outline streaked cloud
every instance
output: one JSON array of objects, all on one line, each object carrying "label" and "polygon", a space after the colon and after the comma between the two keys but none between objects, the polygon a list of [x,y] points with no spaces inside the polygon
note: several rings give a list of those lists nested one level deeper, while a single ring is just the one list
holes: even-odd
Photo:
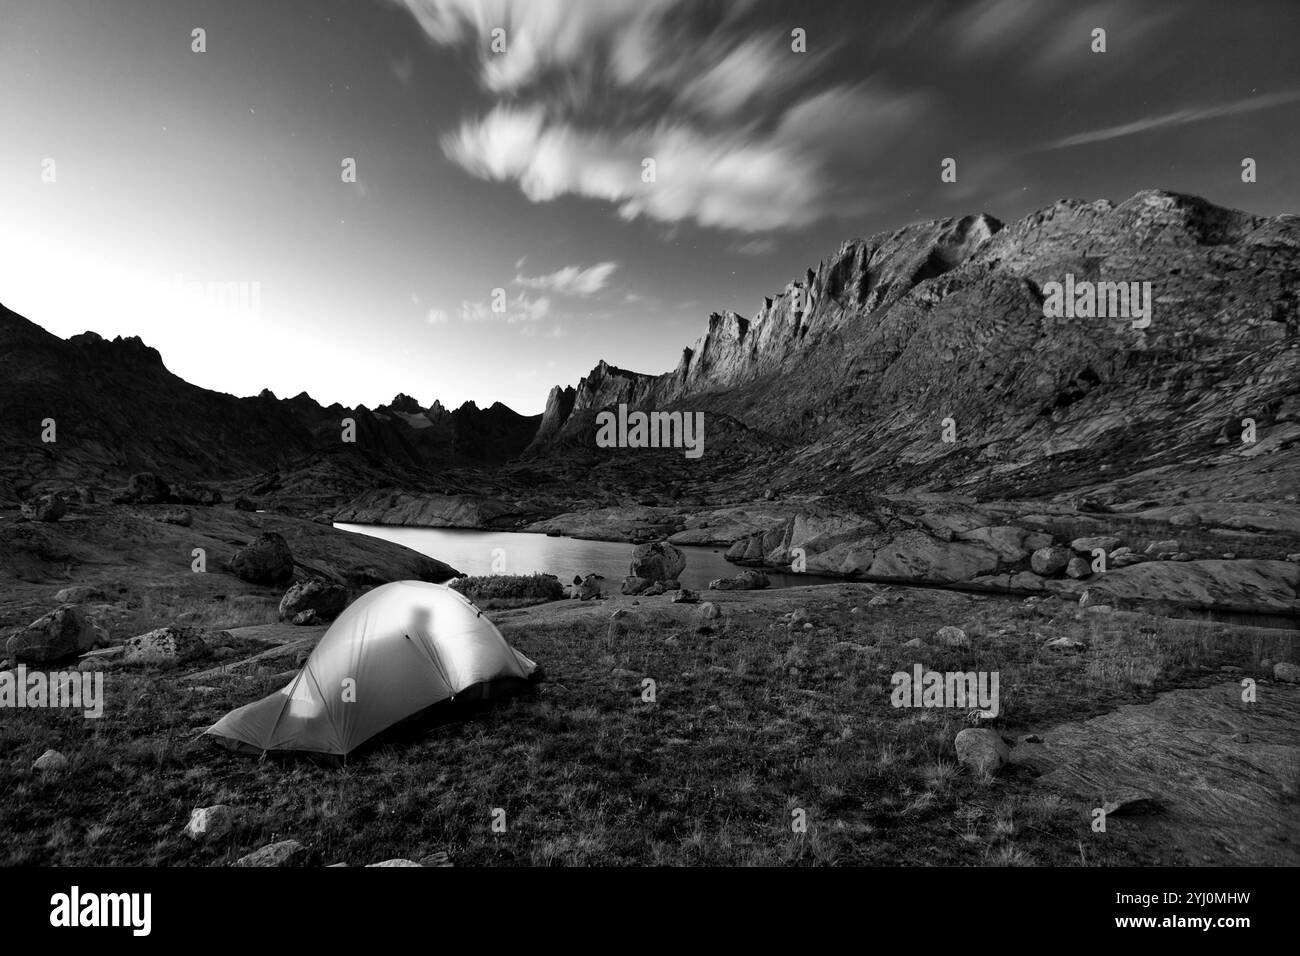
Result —
[{"label": "streaked cloud", "polygon": [[533,277],[517,275],[515,279],[516,284],[525,288],[544,290],[557,294],[584,297],[593,295],[605,288],[617,267],[616,262],[602,262],[585,269],[579,266],[568,266],[544,275]]},{"label": "streaked cloud", "polygon": [[1042,149],[1061,149],[1136,135],[1159,129],[1174,127],[1212,119],[1264,110],[1300,101],[1300,90],[1287,91],[1250,97],[1211,107],[1189,108],[1071,135],[1046,144]]},{"label": "streaked cloud", "polygon": [[530,323],[540,321],[551,315],[551,300],[546,296],[531,298],[527,293],[521,292],[513,298],[506,298],[504,312],[493,311],[491,300],[463,301],[460,308],[460,319],[467,322],[502,321],[508,324]]},{"label": "streaked cloud", "polygon": [[[619,132],[585,129],[563,120],[548,120],[542,107],[497,106],[481,119],[465,121],[459,130],[443,139],[444,154],[475,176],[492,181],[514,181],[534,203],[575,195],[613,202],[624,219],[644,217],[665,222],[692,220],[701,225],[746,232],[805,226],[830,215],[860,213],[868,200],[859,193],[865,180],[863,164],[886,149],[924,114],[925,99],[916,94],[898,94],[864,84],[830,89],[793,104],[769,131],[752,122],[739,128],[702,130],[690,124],[669,122]],[[654,160],[654,181],[645,182],[643,160]]]}]

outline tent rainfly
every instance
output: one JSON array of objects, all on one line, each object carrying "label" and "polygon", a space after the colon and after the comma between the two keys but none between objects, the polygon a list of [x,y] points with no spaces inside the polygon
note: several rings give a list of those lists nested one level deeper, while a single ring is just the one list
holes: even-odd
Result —
[{"label": "tent rainfly", "polygon": [[337,618],[311,653],[298,675],[283,690],[230,712],[205,732],[221,745],[240,752],[302,751],[344,756],[385,729],[440,702],[501,696],[516,690],[536,674],[538,665],[511,647],[491,621],[458,591],[442,585],[410,580],[383,585],[360,597]]}]

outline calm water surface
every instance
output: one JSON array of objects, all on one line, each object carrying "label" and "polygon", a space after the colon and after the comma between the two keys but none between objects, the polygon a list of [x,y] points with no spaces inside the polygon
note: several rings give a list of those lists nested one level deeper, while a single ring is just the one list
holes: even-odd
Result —
[{"label": "calm water surface", "polygon": [[[449,564],[467,574],[475,575],[497,573],[524,574],[539,572],[554,574],[564,583],[570,583],[575,575],[595,572],[616,583],[627,575],[634,545],[627,543],[586,540],[529,533],[388,526],[340,523],[335,526],[342,530],[369,535],[393,542]],[[687,567],[679,579],[684,587],[703,590],[712,579],[736,575],[743,567],[725,561],[722,548],[680,546],[687,559]],[[839,579],[813,574],[799,574],[765,571],[773,587],[828,583]]]}]

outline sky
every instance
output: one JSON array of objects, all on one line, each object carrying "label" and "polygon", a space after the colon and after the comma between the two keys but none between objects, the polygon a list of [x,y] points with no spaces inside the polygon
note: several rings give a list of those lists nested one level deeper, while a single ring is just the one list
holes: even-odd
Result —
[{"label": "sky", "polygon": [[[642,372],[667,372],[704,329],[711,310],[753,315],[760,303],[844,243],[921,220],[985,212],[1009,222],[1062,198],[1122,200],[1147,187],[1187,192],[1259,214],[1300,213],[1300,2],[1192,0],[959,0],[820,3],[666,0],[0,0],[0,302],[56,334],[137,335],[159,350],[171,371],[198,385],[239,395],[308,393],[322,403],[377,406],[404,392],[424,405],[503,402],[525,415],[541,412],[551,386],[574,384],[600,360]],[[1242,183],[1242,158],[1256,160],[1256,182]],[[956,160],[956,182],[941,181],[944,159]]]}]

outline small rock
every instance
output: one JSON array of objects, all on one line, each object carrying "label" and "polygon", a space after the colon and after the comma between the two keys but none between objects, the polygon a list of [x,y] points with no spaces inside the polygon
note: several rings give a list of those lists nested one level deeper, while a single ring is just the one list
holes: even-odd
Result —
[{"label": "small rock", "polygon": [[1022,736],[1022,742],[1032,744],[1041,743],[1041,738],[1038,734],[1030,733]]},{"label": "small rock", "polygon": [[739,590],[766,589],[770,583],[766,575],[759,571],[752,569],[747,569],[732,577],[712,580],[709,584],[709,590]]},{"label": "small rock", "polygon": [[872,597],[867,603],[869,607],[877,607],[885,605],[889,603],[889,599],[882,595],[878,595]]},{"label": "small rock", "polygon": [[423,865],[418,862],[403,858],[395,858],[372,864],[368,864],[366,868],[379,867],[414,867],[418,868]]},{"label": "small rock", "polygon": [[1010,757],[1010,750],[997,732],[986,728],[967,728],[957,734],[954,744],[959,762],[973,770],[992,773],[996,772],[1006,764]]},{"label": "small rock", "polygon": [[66,514],[67,508],[66,498],[59,494],[44,494],[30,501],[21,502],[20,510],[21,516],[29,520],[41,522],[55,522],[59,520]]},{"label": "small rock", "polygon": [[113,499],[120,503],[152,504],[166,502],[171,496],[171,490],[166,482],[154,473],[145,472],[136,474],[131,476],[124,494]]},{"label": "small rock", "polygon": [[643,592],[643,596],[658,596],[664,594],[666,591],[665,583],[661,581],[655,581]]},{"label": "small rock", "polygon": [[1275,679],[1289,683],[1300,683],[1300,665],[1289,662],[1278,662],[1273,665],[1273,675]]},{"label": "small rock", "polygon": [[238,820],[238,813],[228,805],[218,804],[210,807],[194,809],[182,833],[193,840],[216,839],[229,835]]},{"label": "small rock", "polygon": [[567,591],[568,595],[572,598],[584,601],[602,598],[603,594],[600,582],[604,576],[592,573],[579,577],[575,577],[575,582]]},{"label": "small rock", "polygon": [[938,642],[943,645],[964,647],[969,646],[970,642],[966,632],[961,628],[949,625],[941,627],[936,633],[935,636]]},{"label": "small rock", "polygon": [[78,604],[93,601],[103,600],[106,596],[102,590],[96,587],[88,585],[77,585],[64,588],[57,592],[54,597],[55,602],[59,604]]},{"label": "small rock", "polygon": [[621,586],[621,593],[625,595],[637,595],[642,593],[647,590],[651,583],[649,579],[633,575],[629,575],[624,578]]},{"label": "small rock", "polygon": [[57,773],[67,768],[68,760],[64,755],[54,749],[48,749],[33,762],[32,769],[44,773]]},{"label": "small rock", "polygon": [[186,527],[191,526],[193,520],[192,515],[187,509],[178,509],[174,508],[165,510],[158,515],[159,520],[171,524]]},{"label": "small rock", "polygon": [[1175,539],[1169,539],[1150,543],[1143,552],[1147,554],[1158,554],[1164,552],[1175,553],[1180,550],[1180,542]]},{"label": "small rock", "polygon": [[312,608],[295,613],[292,619],[292,624],[296,626],[313,626],[322,623],[317,609]]},{"label": "small rock", "polygon": [[925,643],[921,638],[917,637],[909,640],[903,643],[902,646],[906,648],[911,648],[918,649],[926,647]]},{"label": "small rock", "polygon": [[236,552],[229,564],[230,571],[238,577],[251,583],[268,585],[285,583],[293,577],[294,559],[287,543],[281,535],[275,532],[265,532],[250,544]]},{"label": "small rock", "polygon": [[344,610],[348,601],[348,590],[341,585],[330,581],[315,579],[295,583],[287,589],[280,602],[278,612],[280,620],[293,620],[295,624],[299,623],[296,618],[303,612],[314,611],[316,620],[312,623],[332,621]]},{"label": "small rock", "polygon": [[672,593],[671,603],[695,603],[698,599],[698,593],[686,588],[681,588]]},{"label": "small rock", "polygon": [[1082,649],[1086,646],[1084,642],[1080,640],[1064,636],[1046,642],[1045,647],[1057,650],[1077,650]]},{"label": "small rock", "polygon": [[282,867],[296,865],[307,849],[297,840],[286,840],[264,846],[238,859],[233,865],[237,867]]},{"label": "small rock", "polygon": [[849,611],[850,615],[858,616],[864,613],[862,608],[858,606],[852,606]]},{"label": "small rock", "polygon": [[1066,567],[1066,575],[1073,579],[1081,579],[1089,577],[1092,572],[1090,562],[1082,557],[1075,556],[1071,558]]},{"label": "small rock", "polygon": [[703,619],[708,620],[719,619],[722,615],[722,611],[720,607],[712,602],[702,602],[696,610],[697,615]]}]

